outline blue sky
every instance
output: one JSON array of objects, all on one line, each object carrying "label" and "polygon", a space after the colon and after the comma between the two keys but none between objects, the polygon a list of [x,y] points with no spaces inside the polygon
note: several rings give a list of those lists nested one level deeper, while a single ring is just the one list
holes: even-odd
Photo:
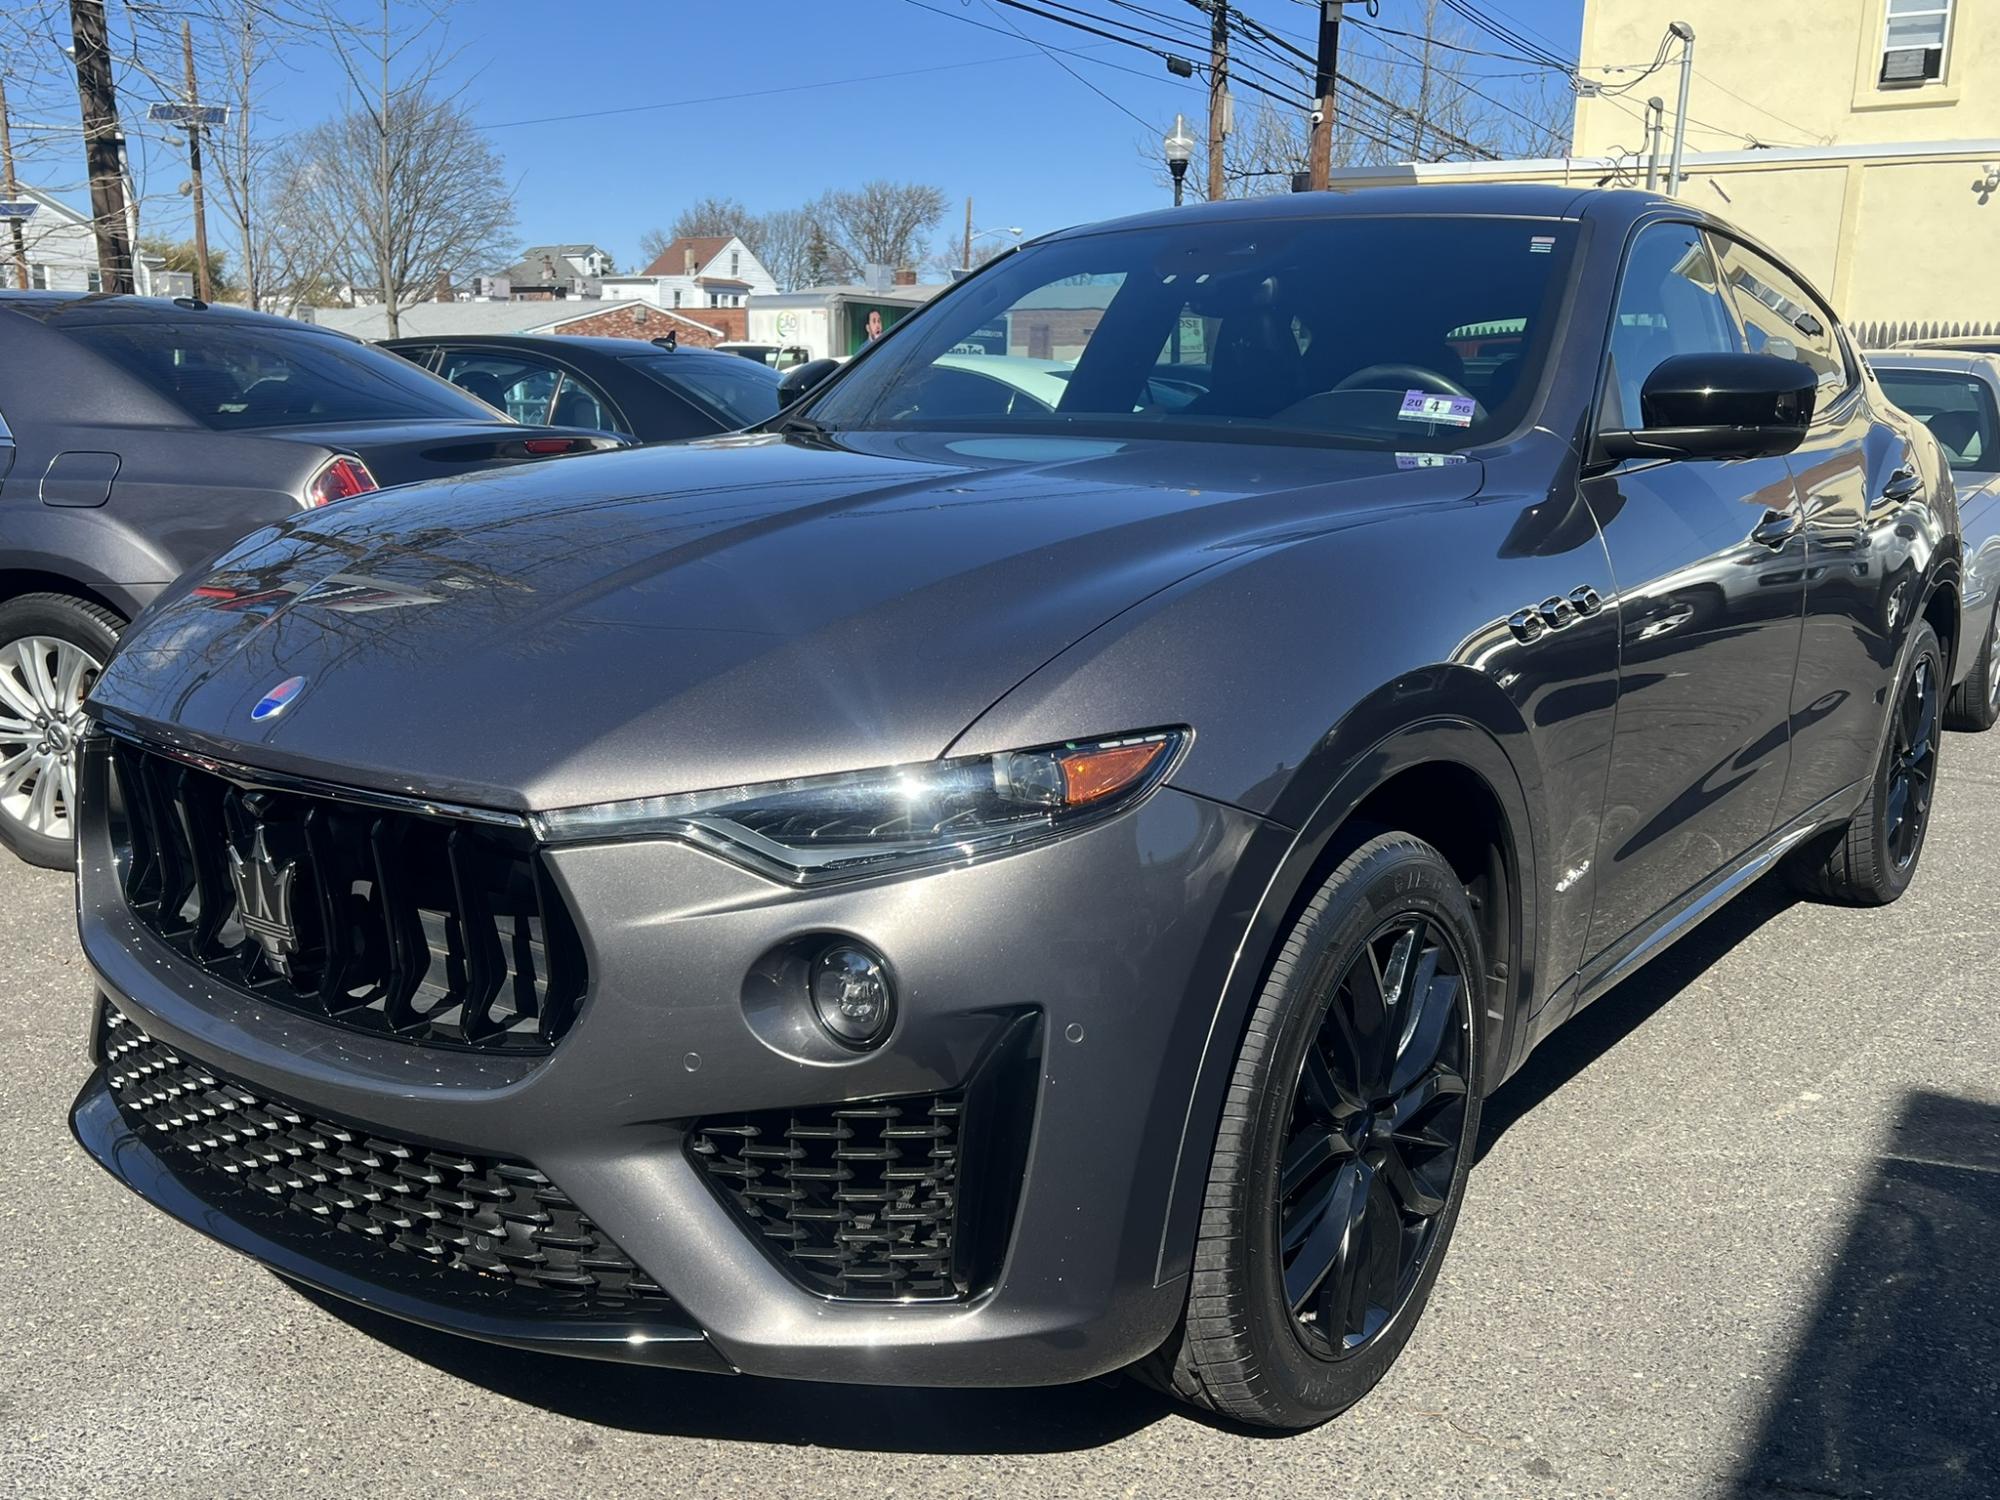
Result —
[{"label": "blue sky", "polygon": [[[1200,120],[1206,86],[1168,76],[1160,61],[980,0],[745,0],[698,6],[687,0],[606,0],[576,8],[514,0],[463,0],[445,15],[474,117],[490,128],[515,182],[522,241],[593,240],[627,263],[636,258],[639,236],[703,194],[733,194],[755,211],[795,205],[825,189],[876,177],[933,182],[947,192],[956,226],[971,194],[978,227],[1020,225],[1030,233],[1153,206],[1165,196],[1141,150],[1156,152],[1159,132],[1177,108]],[[1475,0],[1479,8],[1575,57],[1582,0]],[[320,56],[280,76],[274,107],[297,124],[323,113],[340,88],[335,64]],[[1302,0],[1248,0],[1247,14],[1311,47],[1314,9]],[[1066,58],[1107,100],[1014,34],[1009,23],[1052,46],[1086,49]],[[1420,0],[1380,0],[1381,25],[1419,26]],[[1145,0],[1145,8],[1202,27],[1206,19],[1183,0]],[[1122,13],[1117,0],[1072,0],[1099,14]],[[376,7],[354,0],[361,24]]]}]

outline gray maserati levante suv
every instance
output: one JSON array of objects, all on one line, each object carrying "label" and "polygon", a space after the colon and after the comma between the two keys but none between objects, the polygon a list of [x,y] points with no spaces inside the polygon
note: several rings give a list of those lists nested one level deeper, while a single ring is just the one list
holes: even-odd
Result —
[{"label": "gray maserati levante suv", "polygon": [[150,606],[94,686],[80,762],[80,929],[99,995],[75,1133],[98,1162],[168,1213],[304,1282],[407,1319],[506,1344],[717,1372],[904,1385],[1064,1383],[1129,1366],[1191,1402],[1272,1427],[1314,1424],[1365,1393],[1412,1335],[1465,1195],[1482,1102],[1550,1031],[1769,870],[1846,903],[1894,900],[1920,861],[1938,762],[1940,708],[1960,671],[1960,544],[1951,475],[1927,429],[1888,403],[1823,300],[1773,254],[1690,206],[1637,193],[1418,188],[1223,204],[1052,234],[968,278],[757,432],[373,494],[256,532]]}]

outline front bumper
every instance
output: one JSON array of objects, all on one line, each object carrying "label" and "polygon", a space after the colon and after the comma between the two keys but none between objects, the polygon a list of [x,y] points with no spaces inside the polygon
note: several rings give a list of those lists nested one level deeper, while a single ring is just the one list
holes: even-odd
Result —
[{"label": "front bumper", "polygon": [[[497,1342],[610,1358],[805,1379],[912,1385],[1045,1384],[1092,1378],[1155,1349],[1181,1311],[1185,1282],[1157,1274],[1189,1106],[1224,978],[1284,834],[1246,813],[1166,788],[1129,814],[1061,841],[952,872],[811,892],[788,891],[685,845],[656,843],[560,849],[549,862],[579,926],[592,981],[578,1020],[552,1054],[524,1057],[424,1048],[278,1009],[194,971],[134,920],[119,888],[105,822],[86,815],[80,841],[80,936],[102,993],[154,1038],[266,1095],[413,1142],[533,1163],[668,1293],[674,1313],[638,1324],[518,1317],[466,1307],[432,1269],[412,1282],[394,1253],[330,1232],[307,1251],[218,1204],[134,1131],[98,1074],[72,1116],[79,1139],[104,1167],[167,1212],[296,1279],[400,1317]],[[702,1118],[964,1090],[1026,1027],[1036,1039],[1025,1071],[1019,1170],[965,1183],[968,1200],[1005,1192],[1007,1233],[991,1275],[958,1301],[866,1302],[829,1297],[801,1283],[732,1211],[687,1150],[689,1131]],[[891,1039],[869,1055],[830,1057],[775,1018],[747,978],[762,955],[820,933],[856,937],[889,958],[901,1008]]]}]

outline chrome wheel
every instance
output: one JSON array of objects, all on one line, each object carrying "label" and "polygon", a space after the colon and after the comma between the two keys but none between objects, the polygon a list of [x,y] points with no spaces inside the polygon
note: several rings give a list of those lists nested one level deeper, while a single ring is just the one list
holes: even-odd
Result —
[{"label": "chrome wheel", "polygon": [[58,840],[70,839],[74,794],[74,749],[83,726],[81,705],[103,664],[83,647],[49,636],[31,635],[0,643],[0,814],[35,835]]},{"label": "chrome wheel", "polygon": [[1917,661],[1896,709],[1886,805],[1888,846],[1892,861],[1899,871],[1912,863],[1920,847],[1931,801],[1937,759],[1940,705],[1934,658],[1927,654]]},{"label": "chrome wheel", "polygon": [[1301,1341],[1321,1357],[1346,1358],[1366,1347],[1406,1304],[1441,1240],[1441,1220],[1469,1131],[1470,1016],[1463,961],[1446,931],[1428,917],[1408,912],[1377,927],[1342,974],[1302,1064],[1280,1167],[1277,1227],[1286,1301]]}]

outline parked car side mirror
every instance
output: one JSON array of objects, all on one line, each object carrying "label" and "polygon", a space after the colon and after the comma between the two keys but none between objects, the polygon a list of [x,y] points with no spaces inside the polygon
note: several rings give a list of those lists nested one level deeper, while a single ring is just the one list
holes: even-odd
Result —
[{"label": "parked car side mirror", "polygon": [[840,362],[830,358],[822,358],[797,365],[786,371],[779,382],[778,393],[781,408],[791,405],[840,368]]},{"label": "parked car side mirror", "polygon": [[1597,439],[1598,456],[1613,461],[1635,458],[1730,459],[1780,456],[1791,452],[1803,441],[1813,416],[1818,389],[1816,373],[1803,363],[1767,354],[1705,353],[1672,356],[1662,361],[1645,380],[1641,392],[1642,429],[1601,431]]}]

